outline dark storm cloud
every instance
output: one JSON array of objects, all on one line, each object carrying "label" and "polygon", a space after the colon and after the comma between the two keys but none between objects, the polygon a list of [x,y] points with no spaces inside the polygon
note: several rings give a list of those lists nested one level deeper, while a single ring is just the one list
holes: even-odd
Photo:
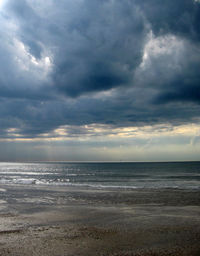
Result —
[{"label": "dark storm cloud", "polygon": [[138,0],[137,2],[140,6],[144,12],[146,17],[152,25],[153,32],[157,35],[162,35],[168,33],[175,34],[194,41],[195,42],[200,40],[200,8],[199,1],[191,0],[179,0],[173,1],[165,0],[161,1],[157,0],[143,1]]},{"label": "dark storm cloud", "polygon": [[[129,1],[125,4],[120,1],[70,1],[61,1],[58,5],[51,1],[49,16],[43,15],[38,11],[38,12],[24,0],[15,1],[10,0],[7,8],[17,20],[19,26],[18,37],[26,46],[30,53],[37,58],[41,56],[42,46],[49,48],[53,55],[54,70],[52,72],[51,76],[53,84],[60,90],[67,95],[74,97],[89,92],[107,90],[117,86],[130,84],[135,69],[141,61],[143,52],[143,47],[146,38],[147,30],[143,15],[139,8],[135,6]],[[52,12],[54,7],[57,12]]]},{"label": "dark storm cloud", "polygon": [[[25,137],[34,137],[51,131],[62,125],[68,125],[77,126],[94,123],[111,125],[111,127],[140,126],[148,124],[165,123],[179,124],[186,122],[197,121],[199,117],[200,86],[200,74],[199,70],[200,58],[200,3],[192,0],[164,1],[155,0],[137,1],[106,0],[102,1],[94,0],[43,1],[39,0],[5,0],[5,4],[0,11],[0,31],[1,35],[0,46],[0,59],[1,63],[0,76],[0,103],[1,137],[12,136],[12,127],[18,129],[18,133]],[[75,132],[82,134],[81,128]]]},{"label": "dark storm cloud", "polygon": [[162,42],[163,39],[155,39],[152,44],[155,46],[155,50],[159,50],[157,55],[153,51],[149,53],[148,59],[145,67],[141,70],[137,76],[140,86],[144,86],[146,90],[150,89],[150,88],[154,90],[154,96],[152,98],[153,103],[158,104],[164,104],[172,102],[188,102],[198,104],[200,101],[199,87],[200,83],[200,75],[199,71],[200,55],[200,50],[199,45],[193,45],[190,41],[182,39],[178,37],[176,39],[172,36],[166,36],[165,39],[166,42]]},{"label": "dark storm cloud", "polygon": [[78,20],[74,19],[70,20],[68,33],[66,33],[66,41],[70,40],[73,46],[69,49],[67,44],[61,47],[62,52],[56,58],[57,67],[53,76],[55,82],[62,91],[69,95],[74,96],[80,95],[89,92],[107,90],[121,85],[125,86],[130,83],[135,69],[141,61],[142,55],[142,50],[145,40],[146,30],[143,17],[138,8],[132,8],[132,6],[128,1],[126,5],[120,1],[105,1],[101,2],[97,1],[85,1],[83,6],[77,14]]}]

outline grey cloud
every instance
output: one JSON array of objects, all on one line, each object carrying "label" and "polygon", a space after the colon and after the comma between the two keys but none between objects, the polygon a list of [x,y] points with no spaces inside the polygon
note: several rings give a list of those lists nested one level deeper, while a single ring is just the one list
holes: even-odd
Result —
[{"label": "grey cloud", "polygon": [[[200,77],[199,68],[198,68],[200,61],[200,51],[198,46],[194,46],[190,43],[186,42],[182,51],[181,51],[179,56],[168,56],[172,58],[168,59],[164,56],[163,56],[154,62],[152,66],[155,71],[156,68],[158,74],[164,72],[167,74],[160,77],[162,78],[160,86],[158,88],[158,95],[155,100],[155,103],[164,104],[170,102],[191,102],[199,104],[200,102],[200,92],[199,94]],[[158,63],[165,63],[164,67]]]},{"label": "grey cloud", "polygon": [[[145,42],[146,34],[146,28],[143,16],[140,10],[129,1],[125,4],[120,1],[100,1],[85,1],[74,4],[73,1],[63,1],[58,5],[54,2],[50,8],[50,15],[40,15],[24,0],[17,1],[10,0],[8,8],[17,20],[19,24],[19,37],[27,46],[30,52],[37,58],[41,56],[41,45],[48,48],[52,53],[53,57],[54,69],[51,75],[54,86],[66,94],[74,97],[89,92],[107,90],[113,87],[128,84],[131,80],[134,70],[141,60],[142,56],[142,49]],[[52,9],[56,10],[54,13]]]},{"label": "grey cloud", "polygon": [[[17,133],[23,138],[29,138],[40,137],[45,133],[50,133],[50,137],[53,130],[64,125],[68,125],[68,136],[74,137],[84,135],[92,136],[96,134],[91,133],[85,128],[78,127],[89,124],[105,124],[109,127],[111,134],[113,128],[128,126],[135,126],[154,125],[158,123],[171,123],[174,125],[179,125],[183,123],[194,122],[199,114],[199,107],[193,104],[184,104],[184,106],[175,104],[166,104],[161,108],[149,104],[146,110],[147,105],[140,107],[137,105],[132,104],[127,100],[120,104],[117,98],[110,100],[109,99],[105,100],[92,100],[89,98],[82,99],[77,102],[61,100],[57,101],[46,101],[42,103],[39,101],[16,100],[10,99],[0,103],[0,124],[5,133],[1,133],[2,137],[11,136],[13,134],[6,132],[8,128],[17,128]],[[130,102],[132,96],[130,94]]]},{"label": "grey cloud", "polygon": [[142,56],[142,49],[144,44],[146,31],[143,17],[137,8],[132,8],[128,1],[126,5],[120,1],[103,1],[100,5],[99,1],[84,1],[84,6],[77,11],[77,19],[72,18],[69,22],[69,27],[67,27],[60,46],[60,50],[55,57],[56,70],[53,73],[53,80],[58,89],[71,96],[77,96],[88,92],[108,90],[121,85],[128,85],[131,81],[135,68],[140,63]]},{"label": "grey cloud", "polygon": [[[192,0],[165,1],[153,0],[144,1],[78,0],[59,1],[7,0],[5,7],[0,14],[1,31],[0,52],[1,63],[0,78],[0,104],[1,136],[5,138],[8,128],[17,127],[22,137],[36,137],[46,132],[50,132],[60,126],[65,125],[77,126],[94,123],[110,125],[114,127],[133,126],[142,126],[146,124],[166,123],[179,124],[193,121],[197,122],[199,118],[199,86],[200,82],[199,67],[200,61],[199,38],[200,4]],[[148,61],[143,67],[145,47],[148,43],[150,32],[155,39],[175,37],[175,44],[171,48],[171,40],[158,44],[158,49],[149,50]],[[84,132],[77,129],[77,134]],[[75,132],[72,126],[71,135]]]},{"label": "grey cloud", "polygon": [[156,35],[160,35],[168,33],[172,33],[183,37],[191,40],[195,42],[200,40],[200,5],[198,1],[192,0],[181,0],[171,1],[167,0],[159,1],[160,0],[142,1],[138,0],[137,2],[141,7],[152,26],[153,31]]},{"label": "grey cloud", "polygon": [[17,37],[19,37],[23,43],[27,46],[30,53],[34,55],[36,58],[40,58],[42,50],[40,44],[39,46],[39,41],[40,39],[36,37],[38,28],[40,27],[43,21],[43,20],[31,7],[26,0],[20,0],[16,1],[12,0],[9,0],[6,5],[6,9],[10,14],[10,20],[14,19],[14,21],[19,27],[20,28],[17,32]]}]

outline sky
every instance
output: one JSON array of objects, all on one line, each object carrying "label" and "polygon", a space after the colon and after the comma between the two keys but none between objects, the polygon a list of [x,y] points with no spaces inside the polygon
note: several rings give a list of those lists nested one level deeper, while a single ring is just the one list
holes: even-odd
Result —
[{"label": "sky", "polygon": [[181,161],[200,160],[200,0],[192,0],[61,0],[0,0],[0,161]]}]

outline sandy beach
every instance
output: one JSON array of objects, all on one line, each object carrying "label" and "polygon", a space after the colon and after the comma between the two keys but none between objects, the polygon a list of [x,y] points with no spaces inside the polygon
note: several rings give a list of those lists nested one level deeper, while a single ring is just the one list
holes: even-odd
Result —
[{"label": "sandy beach", "polygon": [[73,256],[77,255],[84,256],[89,255],[112,256],[155,256],[159,255],[168,256],[196,256],[200,255],[200,193],[198,190],[189,190],[167,189],[158,190],[148,189],[131,190],[109,189],[97,189],[85,187],[69,187],[27,186],[23,185],[15,186],[2,185],[0,191],[0,255],[25,256],[39,255],[44,256]]}]

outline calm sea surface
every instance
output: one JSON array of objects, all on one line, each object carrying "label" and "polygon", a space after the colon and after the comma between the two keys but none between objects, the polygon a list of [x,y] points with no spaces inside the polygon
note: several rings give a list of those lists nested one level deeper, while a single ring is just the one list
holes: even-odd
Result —
[{"label": "calm sea surface", "polygon": [[56,186],[90,186],[100,188],[110,187],[129,188],[170,188],[193,189],[200,189],[200,162],[174,162],[172,163],[0,163],[0,184],[22,184]]}]

